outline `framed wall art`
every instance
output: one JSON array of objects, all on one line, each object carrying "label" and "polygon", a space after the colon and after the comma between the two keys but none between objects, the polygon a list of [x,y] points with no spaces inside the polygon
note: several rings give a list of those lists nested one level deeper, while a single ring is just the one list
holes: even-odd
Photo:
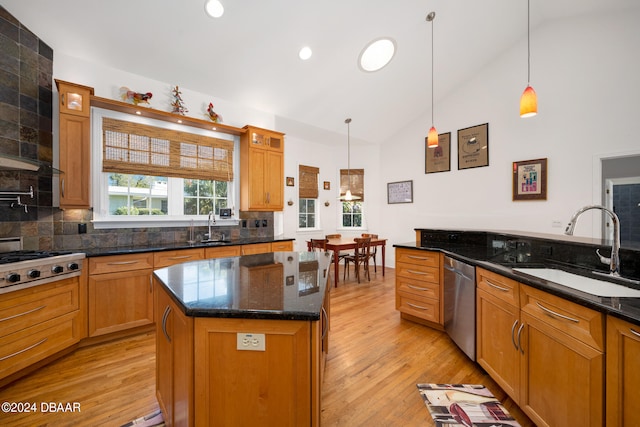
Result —
[{"label": "framed wall art", "polygon": [[547,158],[530,160],[513,162],[512,180],[513,190],[513,201],[528,200],[547,200]]},{"label": "framed wall art", "polygon": [[430,149],[427,144],[427,138],[425,138],[425,174],[450,171],[451,164],[450,152],[451,154],[450,145],[451,132],[438,134],[438,146]]},{"label": "framed wall art", "polygon": [[413,203],[413,190],[412,186],[413,180],[408,180],[410,181],[392,182],[387,184],[388,196],[388,204],[405,203]]},{"label": "framed wall art", "polygon": [[487,166],[489,165],[489,151],[488,128],[488,123],[458,130],[458,170]]},{"label": "framed wall art", "polygon": [[292,186],[296,185],[293,183],[295,182],[294,177],[286,177],[286,186]]},{"label": "framed wall art", "polygon": [[323,185],[324,190],[330,190],[330,183],[329,181],[325,181],[324,180]]}]

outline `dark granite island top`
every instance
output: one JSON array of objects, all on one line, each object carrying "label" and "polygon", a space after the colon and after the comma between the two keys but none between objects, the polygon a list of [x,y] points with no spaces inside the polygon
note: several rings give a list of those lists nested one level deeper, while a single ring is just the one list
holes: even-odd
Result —
[{"label": "dark granite island top", "polygon": [[296,320],[320,320],[323,301],[327,287],[327,278],[331,264],[331,254],[312,252],[277,252],[264,254],[194,261],[155,270],[154,275],[165,288],[186,316],[199,317]]}]

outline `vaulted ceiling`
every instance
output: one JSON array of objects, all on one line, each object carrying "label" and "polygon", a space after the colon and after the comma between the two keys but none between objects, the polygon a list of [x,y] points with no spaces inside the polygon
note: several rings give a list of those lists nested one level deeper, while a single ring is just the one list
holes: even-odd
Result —
[{"label": "vaulted ceiling", "polygon": [[[324,0],[221,0],[226,10],[222,18],[214,19],[204,14],[204,0],[2,0],[2,6],[57,52],[105,65],[269,112],[285,119],[344,134],[344,117],[351,117],[361,125],[352,127],[352,136],[374,143],[387,139],[410,121],[430,110],[431,90],[431,24],[424,19],[431,10],[437,13],[434,23],[434,94],[436,101],[515,44],[524,42],[527,32],[527,0]],[[635,7],[636,0],[531,0],[531,32],[550,21],[577,15]],[[397,43],[396,55],[390,64],[378,72],[366,73],[357,68],[358,55],[367,43],[382,36],[392,37]],[[306,62],[298,58],[298,50],[306,44],[312,48],[313,56]],[[522,52],[523,89],[526,82],[526,51]],[[532,56],[535,52],[535,41],[532,41]]]}]

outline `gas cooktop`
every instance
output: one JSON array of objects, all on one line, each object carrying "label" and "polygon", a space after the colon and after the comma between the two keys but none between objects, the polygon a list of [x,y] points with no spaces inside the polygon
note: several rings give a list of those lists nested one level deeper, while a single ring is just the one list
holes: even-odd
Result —
[{"label": "gas cooktop", "polygon": [[21,250],[19,251],[11,251],[13,252],[0,253],[0,264],[5,264],[30,260],[46,258],[63,255],[67,255],[73,253],[70,251],[49,251]]}]

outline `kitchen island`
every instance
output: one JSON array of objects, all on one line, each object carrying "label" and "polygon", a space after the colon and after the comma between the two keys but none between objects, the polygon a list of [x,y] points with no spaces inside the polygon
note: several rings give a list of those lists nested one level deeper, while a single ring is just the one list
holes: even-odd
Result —
[{"label": "kitchen island", "polygon": [[318,426],[320,421],[320,391],[325,356],[328,348],[330,254],[311,252],[279,252],[273,253],[196,261],[171,266],[154,271],[154,281],[156,285],[155,312],[157,341],[156,358],[156,393],[167,425],[224,426],[245,425]]}]

